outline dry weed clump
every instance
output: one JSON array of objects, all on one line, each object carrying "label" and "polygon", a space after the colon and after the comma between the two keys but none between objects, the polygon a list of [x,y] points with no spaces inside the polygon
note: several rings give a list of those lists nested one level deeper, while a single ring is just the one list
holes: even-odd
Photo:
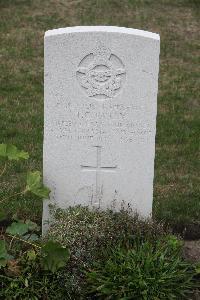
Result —
[{"label": "dry weed clump", "polygon": [[110,210],[104,211],[98,210],[92,211],[87,207],[76,206],[72,208],[71,207],[65,210],[53,208],[53,211],[55,220],[49,231],[49,238],[60,242],[62,245],[70,248],[73,264],[80,266],[81,265],[86,268],[90,266],[93,262],[106,256],[108,251],[115,246],[120,244],[127,247],[136,240],[145,241],[145,240],[154,241],[159,237],[165,236],[171,232],[167,228],[167,231],[162,224],[158,224],[151,220],[141,220],[138,215],[134,214],[129,210],[122,209],[120,212],[114,212]]}]

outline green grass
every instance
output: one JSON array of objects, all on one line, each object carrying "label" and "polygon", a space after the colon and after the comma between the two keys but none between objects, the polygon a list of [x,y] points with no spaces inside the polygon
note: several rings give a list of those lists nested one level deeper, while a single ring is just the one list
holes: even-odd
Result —
[{"label": "green grass", "polygon": [[[18,191],[23,184],[23,179],[27,170],[42,169],[43,109],[43,35],[46,30],[60,27],[80,25],[112,25],[132,27],[156,32],[161,35],[161,47],[156,148],[155,176],[154,189],[154,215],[159,219],[164,219],[171,222],[188,223],[200,221],[200,195],[198,173],[199,130],[200,126],[199,115],[199,55],[199,29],[200,9],[198,0],[72,0],[0,0],[0,58],[0,142],[12,143],[32,154],[30,160],[22,165],[16,164],[10,166],[6,175],[0,184],[0,198],[11,195],[14,191]],[[17,212],[21,217],[28,216],[35,220],[41,220],[42,202],[33,197],[29,199],[18,198],[12,199],[3,206],[9,214]]]},{"label": "green grass", "polygon": [[[138,216],[130,214],[126,210],[116,213],[109,211],[90,210],[84,207],[77,206],[64,210],[52,208],[55,222],[50,228],[47,237],[42,240],[35,241],[37,248],[30,243],[31,240],[22,242],[27,233],[23,234],[28,228],[32,237],[38,233],[34,223],[27,223],[28,227],[24,224],[16,223],[6,229],[8,233],[4,235],[6,243],[0,240],[1,254],[0,266],[6,263],[6,267],[0,268],[0,299],[10,300],[15,299],[37,300],[42,299],[90,300],[99,299],[134,299],[147,300],[163,299],[167,300],[178,299],[193,299],[192,294],[197,294],[200,287],[198,272],[198,265],[186,261],[183,255],[183,241],[172,235],[170,231],[161,224],[151,220],[139,221]],[[21,234],[20,238],[12,235],[15,231]],[[13,260],[8,260],[8,253],[13,256]]]}]

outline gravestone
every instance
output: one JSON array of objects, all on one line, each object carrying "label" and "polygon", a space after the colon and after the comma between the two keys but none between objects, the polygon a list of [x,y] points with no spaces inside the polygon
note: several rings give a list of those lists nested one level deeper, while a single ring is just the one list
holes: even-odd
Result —
[{"label": "gravestone", "polygon": [[49,223],[49,203],[55,204],[59,207],[64,208],[80,204],[86,206],[103,209],[110,208],[120,211],[121,207],[130,207],[144,217],[151,216],[152,209],[154,162],[158,81],[159,59],[159,34],[127,28],[100,26],[93,26],[89,27],[70,27],[47,31],[45,35],[45,65],[44,96],[45,100],[44,121],[44,149],[43,153],[44,183],[52,190],[50,200],[44,201],[43,224]]}]

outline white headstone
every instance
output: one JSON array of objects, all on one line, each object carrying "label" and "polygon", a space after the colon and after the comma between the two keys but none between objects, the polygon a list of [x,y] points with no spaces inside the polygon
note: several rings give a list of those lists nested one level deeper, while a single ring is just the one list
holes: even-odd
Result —
[{"label": "white headstone", "polygon": [[158,34],[144,31],[126,28],[101,26],[90,27],[74,27],[64,28],[47,31],[45,35],[45,75],[44,88],[45,92],[44,133],[44,183],[52,189],[50,201],[45,201],[43,217],[45,223],[48,219],[48,204],[53,203],[62,208],[79,204],[104,209],[112,207],[119,211],[122,206],[130,206],[144,217],[150,216],[152,211],[153,185],[155,145],[157,98],[160,42]]}]

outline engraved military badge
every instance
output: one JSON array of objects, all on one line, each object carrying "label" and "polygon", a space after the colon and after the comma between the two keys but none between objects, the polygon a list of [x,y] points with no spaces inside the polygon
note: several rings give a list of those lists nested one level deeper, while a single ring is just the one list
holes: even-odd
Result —
[{"label": "engraved military badge", "polygon": [[122,87],[124,83],[125,79],[125,68],[122,62],[116,55],[112,54],[110,50],[101,43],[98,43],[97,47],[89,54],[84,57],[81,61],[78,67],[76,75],[80,85],[89,97],[93,97],[95,98],[104,100],[108,98],[111,98],[118,94]]}]

